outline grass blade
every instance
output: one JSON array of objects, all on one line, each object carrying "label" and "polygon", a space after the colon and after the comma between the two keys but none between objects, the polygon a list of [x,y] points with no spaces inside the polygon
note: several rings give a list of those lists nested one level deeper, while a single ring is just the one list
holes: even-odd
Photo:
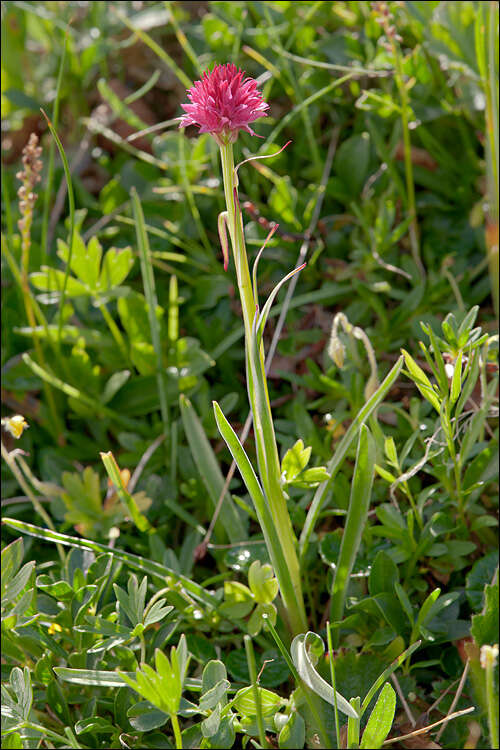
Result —
[{"label": "grass blade", "polygon": [[280,540],[270,512],[266,498],[247,455],[236,434],[222,412],[218,404],[214,401],[214,411],[218,428],[228,447],[239,470],[254,504],[272,564],[280,586],[281,594],[287,608],[297,607],[297,598]]},{"label": "grass blade", "polygon": [[[333,623],[338,622],[342,619],[346,594],[350,575],[354,565],[368,513],[374,476],[374,469],[376,454],[376,445],[367,426],[363,424],[360,429],[356,459],[348,511],[340,552],[333,583],[331,605],[331,616]],[[339,630],[334,635],[334,640],[338,641]]]},{"label": "grass blade", "polygon": [[[42,220],[41,245],[43,252],[48,255],[47,241],[50,203],[51,198],[54,173],[54,141],[51,141],[49,148],[49,154],[46,184],[44,194],[44,198]],[[57,130],[59,118],[59,110],[60,92],[66,57],[69,32],[69,27],[66,31],[61,59],[56,86],[55,95],[52,112],[52,121],[54,129]]]},{"label": "grass blade", "polygon": [[377,679],[373,684],[364,699],[361,708],[361,716],[365,712],[374,696],[378,690],[382,685],[390,676],[420,645],[421,641],[420,640],[414,643],[397,657]]},{"label": "grass blade", "polygon": [[25,534],[51,542],[82,549],[87,549],[99,553],[112,554],[115,558],[131,568],[138,570],[148,575],[158,577],[165,580],[167,577],[180,582],[192,597],[211,609],[215,609],[218,605],[218,601],[201,586],[190,579],[161,564],[131,553],[104,545],[87,539],[79,538],[46,529],[8,517],[4,517],[1,522],[8,527]]},{"label": "grass blade", "polygon": [[331,478],[318,487],[307,515],[299,543],[301,560],[305,556],[308,546],[310,536],[318,519],[330,487],[340,467],[351,444],[360,428],[383,400],[395,382],[401,370],[403,363],[402,355],[393,367],[377,390],[360,411],[353,421],[336,449],[334,455],[326,467]]},{"label": "grass blade", "polygon": [[47,122],[50,131],[57,145],[62,161],[67,184],[69,211],[69,221],[70,225],[68,245],[69,249],[69,253],[67,261],[59,305],[58,320],[58,347],[60,344],[63,321],[63,314],[67,283],[71,265],[75,228],[75,201],[70,169],[64,149],[53,124],[42,109],[41,111]]},{"label": "grass blade", "polygon": [[[125,683],[120,674],[130,678],[135,678],[136,672],[125,672],[119,673],[114,671],[104,670],[96,670],[61,667],[55,667],[54,671],[61,680],[74,684],[81,685],[90,685],[104,687],[123,687]],[[196,678],[185,678],[184,685],[185,688],[200,693],[202,685],[201,680]]]},{"label": "grass blade", "polygon": [[[193,458],[215,509],[224,484],[224,479],[212,448],[206,436],[201,423],[192,404],[185,396],[180,395],[180,405],[182,420]],[[229,539],[232,543],[247,539],[246,530],[228,491],[223,503],[220,514],[220,521]]]},{"label": "grass blade", "polygon": [[158,305],[148,237],[145,225],[142,207],[136,189],[132,188],[131,193],[133,213],[136,226],[136,230],[141,269],[145,296],[148,307],[148,315],[152,341],[156,356],[157,374],[157,383],[164,434],[168,441],[168,428],[169,422],[167,393],[163,373],[163,365],[160,328],[156,313]]},{"label": "grass blade", "polygon": [[396,705],[396,696],[395,692],[389,683],[386,683],[381,692],[364,731],[360,747],[363,748],[380,748],[388,735],[392,726]]}]

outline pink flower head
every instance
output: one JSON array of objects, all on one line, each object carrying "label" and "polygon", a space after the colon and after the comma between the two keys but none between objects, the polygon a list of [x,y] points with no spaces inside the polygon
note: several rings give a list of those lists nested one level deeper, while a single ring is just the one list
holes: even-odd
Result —
[{"label": "pink flower head", "polygon": [[204,72],[202,79],[195,82],[193,86],[187,93],[190,103],[181,105],[186,113],[180,119],[180,127],[194,124],[199,126],[199,133],[211,133],[220,145],[235,142],[240,128],[253,135],[255,134],[248,124],[265,115],[269,105],[263,101],[261,93],[257,90],[257,83],[253,78],[245,77],[245,72],[238,69],[234,64],[229,63],[224,65],[218,65],[210,72]]}]

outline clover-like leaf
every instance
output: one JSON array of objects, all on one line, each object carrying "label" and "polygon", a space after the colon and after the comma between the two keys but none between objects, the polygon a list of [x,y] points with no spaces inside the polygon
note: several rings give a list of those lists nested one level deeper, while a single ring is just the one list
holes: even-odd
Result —
[{"label": "clover-like leaf", "polygon": [[257,603],[268,604],[272,602],[276,597],[278,593],[279,587],[278,581],[274,576],[272,566],[268,564],[261,565],[260,561],[256,560],[250,565],[248,576],[249,585],[252,592]]}]

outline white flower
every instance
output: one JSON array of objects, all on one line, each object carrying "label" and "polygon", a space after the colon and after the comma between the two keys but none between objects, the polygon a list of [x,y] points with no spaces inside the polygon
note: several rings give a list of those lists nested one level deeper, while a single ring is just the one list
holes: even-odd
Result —
[{"label": "white flower", "polygon": [[493,667],[496,665],[499,652],[499,648],[498,643],[492,646],[488,645],[482,645],[480,652],[480,661],[482,669],[486,669],[489,667]]},{"label": "white flower", "polygon": [[14,438],[19,439],[23,433],[24,429],[30,427],[22,415],[16,415],[6,418],[2,418],[1,422],[3,427],[11,434]]}]

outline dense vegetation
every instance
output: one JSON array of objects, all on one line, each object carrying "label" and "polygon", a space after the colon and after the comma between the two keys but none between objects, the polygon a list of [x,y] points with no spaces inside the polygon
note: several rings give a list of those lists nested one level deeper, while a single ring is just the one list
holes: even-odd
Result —
[{"label": "dense vegetation", "polygon": [[[3,2],[2,7],[2,747],[14,748],[327,747],[498,748],[498,4],[493,2],[318,2]],[[220,216],[228,202],[230,239],[235,243],[237,209],[224,185],[218,146],[212,135],[178,127],[187,88],[216,64],[232,62],[256,80],[270,110],[235,142],[239,198],[251,265],[276,221],[254,277],[262,307],[262,330],[283,507],[275,516],[270,477],[274,444],[260,417],[259,342],[244,325],[233,256],[225,273]],[[270,307],[263,304],[284,277],[305,261],[307,266],[289,279]],[[257,418],[255,430],[249,420],[249,398]]]}]

